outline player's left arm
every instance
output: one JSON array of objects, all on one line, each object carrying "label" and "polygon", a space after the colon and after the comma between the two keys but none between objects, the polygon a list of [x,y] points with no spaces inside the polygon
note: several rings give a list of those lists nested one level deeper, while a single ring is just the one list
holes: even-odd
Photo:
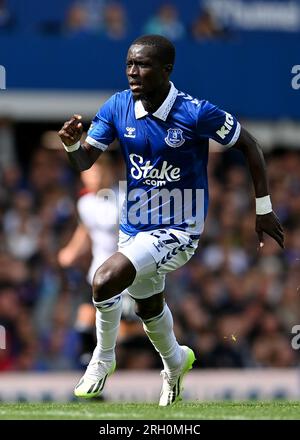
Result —
[{"label": "player's left arm", "polygon": [[254,186],[256,199],[256,230],[261,248],[264,244],[264,232],[271,236],[284,249],[284,238],[283,229],[278,218],[272,208],[271,200],[269,190],[266,166],[262,151],[257,141],[245,128],[242,128],[238,139],[232,147],[239,149],[243,153],[246,160],[247,161]]},{"label": "player's left arm", "polygon": [[91,246],[90,236],[85,226],[81,223],[79,223],[70,240],[65,247],[64,247],[58,252],[57,259],[59,264],[63,267],[70,267],[79,257],[83,255],[90,250]]}]

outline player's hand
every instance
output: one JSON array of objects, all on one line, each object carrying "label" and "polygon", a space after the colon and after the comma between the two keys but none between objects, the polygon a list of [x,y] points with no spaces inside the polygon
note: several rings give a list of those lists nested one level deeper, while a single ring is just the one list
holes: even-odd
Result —
[{"label": "player's hand", "polygon": [[73,254],[69,248],[67,247],[66,247],[62,249],[58,252],[57,258],[59,265],[63,267],[64,268],[71,266],[74,260],[74,258]]},{"label": "player's hand", "polygon": [[80,115],[74,114],[72,118],[68,121],[66,121],[61,129],[58,133],[58,134],[62,141],[65,145],[70,146],[74,144],[80,140],[82,135],[83,130],[83,126],[81,120],[82,120],[82,116]]},{"label": "player's hand", "polygon": [[262,248],[264,245],[264,238],[263,233],[265,232],[270,236],[284,249],[284,236],[283,229],[278,218],[274,212],[266,214],[262,215],[256,215],[256,231],[258,235],[259,241],[259,248]]}]

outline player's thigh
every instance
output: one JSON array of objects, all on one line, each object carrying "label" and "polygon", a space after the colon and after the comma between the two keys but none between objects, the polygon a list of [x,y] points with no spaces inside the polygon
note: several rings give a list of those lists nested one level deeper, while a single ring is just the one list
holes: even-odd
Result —
[{"label": "player's thigh", "polygon": [[194,253],[197,246],[198,241],[193,239],[187,234],[183,232],[169,229],[162,229],[148,232],[142,232],[133,237],[128,236],[123,233],[120,234],[119,247],[119,251],[129,258],[136,269],[136,276],[134,281],[128,289],[130,295],[136,298],[147,298],[163,291],[165,284],[165,275],[169,272],[175,270],[185,264],[191,257]]},{"label": "player's thigh", "polygon": [[138,234],[137,238],[137,242],[140,246],[143,245],[151,254],[155,262],[156,274],[159,276],[163,276],[179,268],[188,262],[191,257],[193,256],[198,245],[199,236],[193,236],[183,231],[172,229],[161,229]]},{"label": "player's thigh", "polygon": [[141,300],[149,298],[160,293],[164,291],[165,285],[165,276],[154,275],[147,278],[139,277],[137,276],[135,280],[127,289],[130,296],[137,300],[141,299]]},{"label": "player's thigh", "polygon": [[155,260],[148,248],[144,246],[142,233],[132,236],[127,235],[120,231],[119,240],[119,251],[131,261],[136,270],[136,276],[132,284],[127,289],[129,294],[135,299],[143,299],[148,298],[163,291],[165,283],[165,277],[157,275],[156,265]]}]

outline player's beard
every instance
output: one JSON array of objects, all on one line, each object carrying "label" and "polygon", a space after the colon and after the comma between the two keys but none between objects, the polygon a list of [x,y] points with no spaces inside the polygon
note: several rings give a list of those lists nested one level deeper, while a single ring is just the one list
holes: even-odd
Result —
[{"label": "player's beard", "polygon": [[142,93],[138,95],[135,95],[132,93],[133,98],[135,102],[138,101],[142,101],[142,103],[146,111],[151,113],[156,111],[159,107],[161,104],[161,103],[157,105],[153,104],[153,95],[155,95],[155,93],[151,94],[148,94]]},{"label": "player's beard", "polygon": [[145,95],[144,94],[140,94],[136,95],[132,93],[133,98],[135,102],[138,101],[146,100],[147,102],[147,99]]},{"label": "player's beard", "polygon": [[147,112],[153,113],[154,112],[159,108],[159,105],[157,105],[153,104],[153,101],[149,95],[142,95],[141,98],[138,99],[142,101],[143,106]]}]

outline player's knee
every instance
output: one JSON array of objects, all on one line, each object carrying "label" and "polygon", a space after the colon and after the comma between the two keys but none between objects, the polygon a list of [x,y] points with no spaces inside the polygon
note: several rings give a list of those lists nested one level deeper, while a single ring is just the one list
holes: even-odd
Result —
[{"label": "player's knee", "polygon": [[130,260],[122,254],[117,252],[101,265],[96,272],[93,281],[93,296],[95,302],[100,302],[119,294],[131,285],[136,275],[136,270]]},{"label": "player's knee", "polygon": [[157,316],[162,312],[163,308],[163,297],[159,295],[155,295],[151,297],[143,300],[136,300],[136,309],[135,311],[138,316],[143,320],[145,320],[153,318]]},{"label": "player's knee", "polygon": [[111,288],[112,284],[113,271],[108,268],[106,268],[100,267],[96,272],[93,281],[93,298],[95,302],[100,302],[105,300],[113,296],[114,293]]}]

